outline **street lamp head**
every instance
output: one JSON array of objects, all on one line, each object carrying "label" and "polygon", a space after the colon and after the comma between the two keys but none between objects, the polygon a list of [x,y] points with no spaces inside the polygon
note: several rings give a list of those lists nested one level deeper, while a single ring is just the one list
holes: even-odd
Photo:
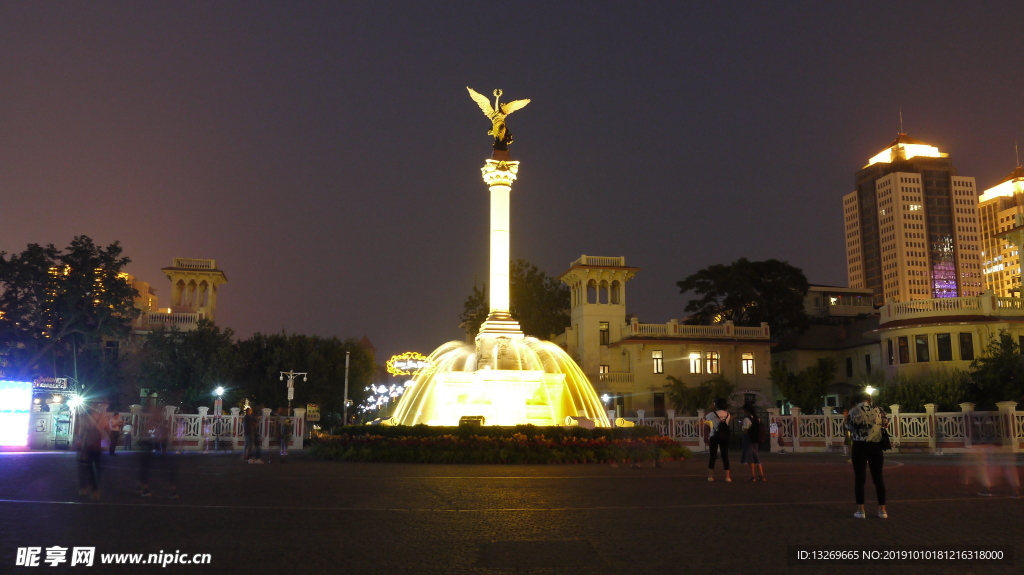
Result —
[{"label": "street lamp head", "polygon": [[308,380],[308,376],[306,375],[304,375],[303,380],[305,382],[309,381]]},{"label": "street lamp head", "polygon": [[284,380],[284,373],[282,372],[279,377],[279,380],[282,381]]}]

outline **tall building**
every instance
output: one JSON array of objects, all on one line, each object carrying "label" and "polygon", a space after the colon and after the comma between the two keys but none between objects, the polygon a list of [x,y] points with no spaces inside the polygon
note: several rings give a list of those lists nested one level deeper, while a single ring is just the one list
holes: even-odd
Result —
[{"label": "tall building", "polygon": [[870,289],[878,306],[890,298],[900,302],[920,299],[971,296],[981,294],[981,236],[977,213],[977,195],[974,177],[958,176],[947,153],[941,153],[938,148],[911,138],[902,133],[888,146],[870,160],[855,176],[856,190],[843,197],[844,226],[850,287]]},{"label": "tall building", "polygon": [[1019,166],[1006,178],[996,185],[986,190],[980,197],[979,214],[982,238],[982,267],[986,289],[991,290],[998,296],[1003,297],[1019,294],[1021,269],[1018,247],[1000,235],[1016,226],[1016,214],[1024,214],[1024,167]]}]

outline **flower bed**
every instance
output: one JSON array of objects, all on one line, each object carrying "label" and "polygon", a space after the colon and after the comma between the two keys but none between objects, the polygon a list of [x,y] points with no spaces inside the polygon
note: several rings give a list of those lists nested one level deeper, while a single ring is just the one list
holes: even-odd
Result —
[{"label": "flower bed", "polygon": [[560,428],[534,428],[529,435],[516,428],[433,428],[421,429],[417,426],[361,429],[345,428],[346,433],[334,436],[322,436],[311,443],[310,453],[313,457],[326,460],[348,461],[421,463],[546,464],[661,461],[683,459],[693,456],[690,451],[671,439],[630,428],[626,434],[626,430],[564,430]]}]

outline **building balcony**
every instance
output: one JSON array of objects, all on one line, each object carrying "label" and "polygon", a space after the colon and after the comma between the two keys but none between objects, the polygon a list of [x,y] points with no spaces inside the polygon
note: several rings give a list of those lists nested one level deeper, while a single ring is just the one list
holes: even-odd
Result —
[{"label": "building balcony", "polygon": [[571,263],[569,267],[580,266],[622,267],[626,267],[624,256],[620,257],[603,257],[582,255],[581,257]]},{"label": "building balcony", "polygon": [[630,372],[611,372],[609,373],[602,373],[598,375],[598,381],[604,383],[613,385],[616,384],[632,384],[635,380],[635,374]]},{"label": "building balcony", "polygon": [[141,314],[137,321],[138,328],[151,331],[155,329],[176,327],[182,331],[190,331],[196,329],[198,322],[205,316],[200,312],[185,313],[177,312],[148,312]]},{"label": "building balcony", "polygon": [[181,269],[204,270],[216,270],[216,264],[214,259],[177,258],[176,256],[173,261],[173,267]]},{"label": "building balcony", "polygon": [[924,319],[936,317],[971,316],[1002,317],[1020,319],[1024,319],[1024,299],[1016,297],[997,297],[992,291],[986,291],[980,297],[936,298],[916,300],[905,302],[888,302],[880,308],[880,324],[904,320]]},{"label": "building balcony", "polygon": [[722,324],[708,325],[693,325],[679,324],[677,320],[672,320],[665,324],[644,324],[635,320],[623,325],[622,338],[637,337],[678,338],[705,339],[712,338],[735,339],[753,339],[766,340],[770,339],[770,330],[766,322],[757,327],[734,326],[731,320]]}]

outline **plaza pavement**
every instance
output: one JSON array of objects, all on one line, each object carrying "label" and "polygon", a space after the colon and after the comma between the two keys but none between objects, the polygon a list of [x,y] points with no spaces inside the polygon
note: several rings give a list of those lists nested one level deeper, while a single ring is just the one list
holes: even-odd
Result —
[{"label": "plaza pavement", "polygon": [[[177,457],[181,498],[168,499],[166,488],[156,481],[152,499],[134,493],[138,453],[104,458],[103,496],[96,504],[78,496],[74,455],[66,453],[0,454],[0,573],[336,573],[404,574],[409,573],[562,573],[585,574],[679,573],[738,574],[789,573],[1022,573],[1024,556],[1011,565],[786,565],[786,545],[903,545],[926,544],[1016,545],[1016,554],[1024,553],[1024,500],[1012,496],[1004,484],[990,497],[979,497],[978,488],[961,482],[961,456],[888,455],[889,520],[875,517],[871,481],[867,483],[869,519],[853,519],[852,472],[843,455],[807,454],[768,455],[765,460],[768,483],[746,483],[747,473],[734,462],[734,483],[707,482],[705,457],[638,469],[600,465],[538,466],[417,465],[319,462],[300,454],[264,465],[246,465],[234,454],[188,454]],[[210,566],[60,567],[15,567],[17,547],[95,546],[99,553],[151,553],[175,551],[212,554]],[[1011,461],[1023,476],[1020,456]]]}]

